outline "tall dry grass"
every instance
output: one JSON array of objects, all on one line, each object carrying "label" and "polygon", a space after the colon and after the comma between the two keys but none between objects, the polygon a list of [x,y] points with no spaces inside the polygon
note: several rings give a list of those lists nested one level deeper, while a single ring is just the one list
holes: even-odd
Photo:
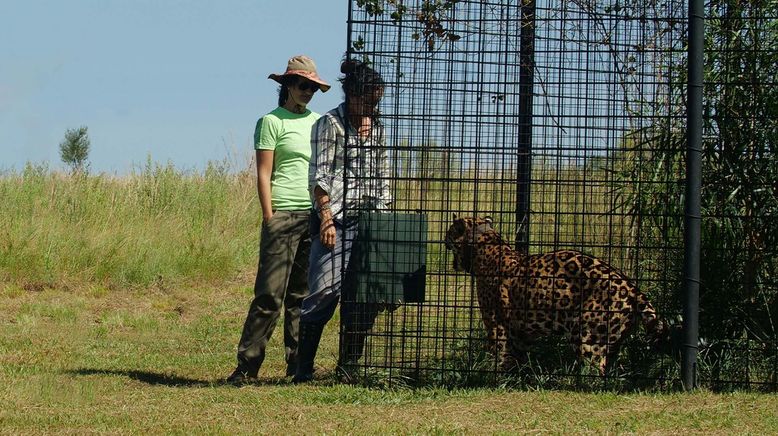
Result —
[{"label": "tall dry grass", "polygon": [[[159,282],[221,280],[255,268],[260,220],[253,167],[238,169],[226,162],[210,162],[204,171],[186,171],[150,161],[126,176],[64,174],[43,166],[28,165],[20,172],[0,173],[0,280],[35,287],[51,287],[72,283],[97,283],[116,286],[146,286]],[[531,197],[530,252],[538,252],[561,248],[579,248],[630,269],[627,252],[632,239],[625,217],[615,210],[611,182],[600,169],[581,175],[575,166],[553,170],[537,167]],[[428,271],[447,271],[449,262],[441,241],[454,211],[462,215],[492,215],[506,240],[514,241],[516,226],[516,186],[511,174],[432,170],[427,179],[401,178],[392,182],[397,210],[423,210],[429,221]]]},{"label": "tall dry grass", "polygon": [[28,165],[20,172],[9,172],[0,177],[0,279],[35,287],[51,287],[73,283],[97,282],[112,286],[145,286],[161,281],[214,280],[228,278],[253,265],[256,260],[260,217],[252,169],[234,172],[226,163],[210,162],[204,171],[183,171],[172,166],[149,162],[126,176],[65,174],[51,170],[44,165]]}]

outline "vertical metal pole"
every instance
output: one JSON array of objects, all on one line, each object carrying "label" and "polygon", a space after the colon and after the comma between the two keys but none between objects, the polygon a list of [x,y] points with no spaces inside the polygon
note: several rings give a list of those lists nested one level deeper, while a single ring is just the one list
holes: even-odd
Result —
[{"label": "vertical metal pole", "polygon": [[687,138],[685,223],[684,244],[685,249],[684,264],[684,282],[683,335],[681,372],[684,389],[689,391],[697,387],[696,377],[699,330],[699,295],[701,196],[701,174],[703,117],[702,119],[703,101],[704,0],[689,0],[688,63]]},{"label": "vertical metal pole", "polygon": [[535,53],[536,7],[535,0],[522,0],[521,5],[520,58],[519,107],[518,124],[517,202],[516,206],[517,228],[516,249],[527,254],[529,247],[529,212],[531,181],[532,135]]},{"label": "vertical metal pole", "polygon": [[[348,6],[347,15],[346,60],[351,61],[353,52],[353,0],[347,0]],[[348,351],[345,347],[346,330],[344,321],[339,323],[338,353],[338,363],[342,360],[342,356],[345,356]],[[341,283],[345,283],[345,273],[347,265],[345,261],[345,250],[341,254],[341,271],[339,271]],[[344,304],[343,297],[341,297],[341,303],[338,308],[341,321],[345,319]],[[349,129],[346,125],[345,132],[344,147],[349,143]],[[344,187],[343,198],[345,199],[348,193],[347,190],[348,181],[344,179]],[[337,236],[339,238],[344,238],[346,235],[345,231]],[[348,106],[348,94],[344,99]],[[349,154],[344,149],[344,157]],[[348,123],[348,117],[346,117],[346,123]],[[365,362],[370,361],[366,358]],[[345,217],[345,209],[343,212]]]},{"label": "vertical metal pole", "polygon": [[347,44],[346,51],[347,60],[351,60],[352,46],[352,31],[353,15],[352,6],[353,0],[347,0],[348,7],[347,14],[347,35],[346,40]]}]

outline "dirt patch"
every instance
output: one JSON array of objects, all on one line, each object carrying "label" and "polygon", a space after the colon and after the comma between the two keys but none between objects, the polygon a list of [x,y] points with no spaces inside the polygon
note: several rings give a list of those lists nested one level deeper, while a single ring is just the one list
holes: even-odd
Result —
[{"label": "dirt patch", "polygon": [[31,293],[39,293],[44,291],[48,289],[53,289],[53,286],[49,283],[37,281],[32,282],[27,282],[23,283],[22,288],[24,290]]}]

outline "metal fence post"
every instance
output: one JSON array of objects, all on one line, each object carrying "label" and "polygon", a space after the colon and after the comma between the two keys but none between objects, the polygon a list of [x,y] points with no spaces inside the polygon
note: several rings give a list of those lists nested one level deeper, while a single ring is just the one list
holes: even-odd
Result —
[{"label": "metal fence post", "polygon": [[696,386],[696,377],[699,330],[699,285],[700,257],[701,189],[702,136],[703,124],[702,114],[703,106],[703,80],[704,12],[704,4],[702,0],[689,0],[688,53],[688,83],[687,128],[686,189],[684,247],[684,276],[683,341],[681,371],[683,385],[685,390],[693,390]]},{"label": "metal fence post", "polygon": [[519,155],[517,189],[517,228],[516,249],[526,254],[529,250],[529,212],[531,175],[533,105],[535,57],[535,21],[536,5],[534,0],[522,0],[521,5],[520,65],[518,136],[518,151]]}]

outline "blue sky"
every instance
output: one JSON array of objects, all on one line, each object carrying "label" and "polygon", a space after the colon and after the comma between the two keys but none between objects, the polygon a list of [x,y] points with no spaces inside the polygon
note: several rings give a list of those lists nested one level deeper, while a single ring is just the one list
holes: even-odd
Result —
[{"label": "blue sky", "polygon": [[[157,162],[171,162],[181,169],[200,169],[210,160],[230,159],[244,165],[252,152],[252,134],[257,118],[275,107],[277,85],[266,78],[269,73],[283,71],[290,56],[304,52],[315,59],[321,76],[335,86],[341,59],[346,49],[347,0],[230,0],[218,1],[192,0],[0,0],[0,170],[20,170],[26,162],[48,162],[52,168],[62,168],[57,148],[67,129],[87,125],[91,142],[90,162],[93,171],[123,174],[144,163],[149,155]],[[325,94],[317,93],[309,108],[322,113],[338,104],[343,96],[338,85]]]}]

